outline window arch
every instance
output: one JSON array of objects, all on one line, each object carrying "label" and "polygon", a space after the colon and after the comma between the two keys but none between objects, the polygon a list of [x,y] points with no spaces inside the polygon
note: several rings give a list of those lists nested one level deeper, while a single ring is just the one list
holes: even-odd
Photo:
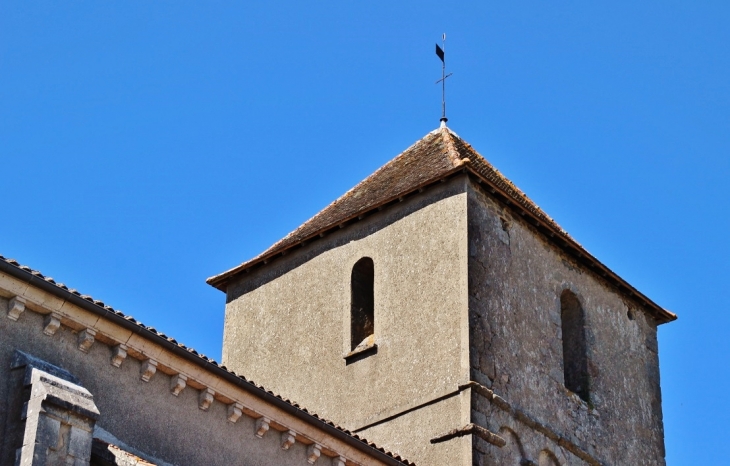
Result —
[{"label": "window arch", "polygon": [[374,334],[374,264],[372,259],[368,257],[364,257],[354,264],[352,271],[351,278],[351,350],[355,350],[359,345],[370,346],[375,342],[368,341]]},{"label": "window arch", "polygon": [[576,295],[569,290],[564,290],[560,296],[561,308],[562,339],[564,379],[565,387],[575,393],[585,401],[589,401],[589,383],[587,350],[585,330],[585,313]]}]

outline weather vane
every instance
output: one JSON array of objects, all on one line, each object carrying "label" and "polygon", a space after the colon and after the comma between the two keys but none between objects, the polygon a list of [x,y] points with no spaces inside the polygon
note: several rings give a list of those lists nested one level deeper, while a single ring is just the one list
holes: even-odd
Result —
[{"label": "weather vane", "polygon": [[445,69],[445,43],[446,35],[445,32],[442,36],[442,48],[436,43],[436,53],[442,62],[442,78],[436,81],[436,84],[442,83],[442,109],[441,126],[445,126],[445,125],[448,120],[446,116],[445,93],[445,84],[446,78],[450,77],[453,73],[446,74]]}]

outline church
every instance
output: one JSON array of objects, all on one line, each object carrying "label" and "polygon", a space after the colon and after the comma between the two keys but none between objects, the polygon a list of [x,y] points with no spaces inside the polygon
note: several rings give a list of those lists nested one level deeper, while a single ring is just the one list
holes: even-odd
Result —
[{"label": "church", "polygon": [[226,295],[222,362],[216,362],[101,302],[11,259],[0,259],[0,466],[62,464],[85,465],[421,465],[665,465],[657,335],[658,325],[677,319],[594,257],[445,123],[440,125],[262,254],[207,280]]}]

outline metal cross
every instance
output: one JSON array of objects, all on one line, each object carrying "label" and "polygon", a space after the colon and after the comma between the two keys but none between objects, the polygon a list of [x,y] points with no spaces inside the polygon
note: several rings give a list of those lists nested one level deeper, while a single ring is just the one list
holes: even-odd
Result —
[{"label": "metal cross", "polygon": [[436,84],[442,83],[442,116],[440,120],[444,125],[448,120],[446,117],[445,94],[445,84],[446,78],[450,77],[453,73],[445,74],[445,42],[446,36],[445,32],[442,36],[442,47],[439,47],[436,43],[436,53],[442,61],[442,78],[436,81]]}]

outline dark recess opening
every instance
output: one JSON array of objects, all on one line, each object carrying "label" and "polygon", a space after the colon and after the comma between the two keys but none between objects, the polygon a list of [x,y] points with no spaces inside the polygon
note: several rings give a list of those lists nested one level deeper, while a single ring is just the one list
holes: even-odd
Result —
[{"label": "dark recess opening", "polygon": [[351,350],[354,350],[370,336],[374,334],[374,264],[371,258],[366,257],[361,259],[353,266],[351,278]]},{"label": "dark recess opening", "polygon": [[575,393],[582,399],[587,402],[589,401],[589,382],[587,352],[585,332],[585,313],[576,295],[569,290],[565,290],[561,295],[561,313],[564,381],[565,387]]}]

